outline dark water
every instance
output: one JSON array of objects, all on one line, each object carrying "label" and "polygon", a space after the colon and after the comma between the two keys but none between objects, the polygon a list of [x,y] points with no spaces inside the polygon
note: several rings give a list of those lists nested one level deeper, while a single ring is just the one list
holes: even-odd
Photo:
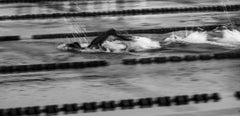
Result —
[{"label": "dark water", "polygon": [[[67,103],[76,102],[98,101],[102,100],[145,97],[156,97],[156,96],[185,94],[219,92],[225,94],[230,94],[240,88],[240,80],[239,76],[240,60],[234,60],[208,61],[202,62],[198,61],[189,63],[188,62],[176,63],[128,66],[123,66],[119,64],[122,58],[137,57],[181,55],[191,54],[212,53],[232,50],[232,48],[215,46],[207,44],[191,44],[185,47],[177,46],[172,46],[170,50],[151,52],[129,54],[91,53],[77,53],[63,52],[56,49],[56,46],[60,43],[71,41],[74,39],[38,40],[30,40],[29,37],[34,34],[59,33],[64,33],[80,31],[103,31],[110,28],[123,29],[145,29],[166,27],[191,26],[229,23],[231,21],[239,24],[240,12],[219,13],[215,12],[207,13],[197,13],[175,14],[132,16],[85,18],[57,19],[41,20],[5,21],[0,21],[0,35],[21,35],[25,40],[10,42],[0,42],[0,61],[1,65],[10,65],[39,63],[56,62],[79,61],[98,59],[104,59],[109,61],[113,65],[106,67],[78,70],[63,70],[55,71],[0,75],[0,93],[5,93],[0,95],[0,107],[11,107]],[[14,4],[0,4],[0,15],[10,15],[36,13],[76,12],[88,11],[134,9],[145,8],[173,7],[178,6],[194,6],[216,4],[240,4],[239,0],[169,0],[100,0],[102,1],[94,0],[85,0],[78,2],[57,2],[28,4],[24,3]],[[171,34],[165,34],[163,35],[139,35],[162,41]],[[176,32],[180,35],[185,32]],[[93,38],[86,38],[90,41]]]}]

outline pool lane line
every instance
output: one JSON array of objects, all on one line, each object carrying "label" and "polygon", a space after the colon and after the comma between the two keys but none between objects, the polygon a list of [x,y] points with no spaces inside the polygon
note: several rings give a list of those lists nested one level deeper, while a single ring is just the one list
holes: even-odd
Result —
[{"label": "pool lane line", "polygon": [[46,71],[60,70],[79,69],[94,68],[99,67],[103,67],[109,65],[109,63],[107,61],[103,60],[92,60],[94,61],[89,61],[75,62],[71,62],[55,63],[37,64],[19,65],[12,65],[0,66],[0,74],[20,73],[29,72]]},{"label": "pool lane line", "polygon": [[76,0],[1,0],[0,3],[5,4],[20,3],[34,3],[49,2],[72,2],[70,1],[76,2]]},{"label": "pool lane line", "polygon": [[79,69],[92,68],[103,67],[111,65],[115,65],[118,64],[127,66],[130,65],[136,65],[140,64],[145,65],[155,64],[174,63],[187,62],[189,63],[195,61],[201,61],[220,60],[227,60],[225,59],[233,60],[240,59],[240,53],[236,52],[222,52],[224,53],[204,54],[194,55],[174,56],[162,56],[156,57],[138,58],[122,59],[120,63],[111,64],[109,61],[103,60],[99,60],[80,62],[69,62],[57,63],[37,64],[18,65],[14,65],[0,66],[0,74],[22,73],[30,72],[47,71],[62,70]]},{"label": "pool lane line", "polygon": [[172,56],[164,57],[166,56],[155,57],[137,58],[133,58],[123,59],[122,62],[123,65],[132,65],[145,64],[143,65],[150,64],[156,64],[171,63],[169,62],[174,63],[186,62],[201,61],[217,60],[232,59],[240,59],[240,53],[234,52],[224,52],[220,53],[208,54],[192,55],[176,56]]},{"label": "pool lane line", "polygon": [[9,20],[25,20],[44,19],[52,19],[63,18],[82,17],[92,17],[111,16],[127,16],[140,15],[159,14],[184,13],[203,12],[224,12],[229,11],[227,12],[235,11],[239,11],[240,9],[240,4],[233,4],[231,5],[214,5],[191,7],[177,7],[161,8],[141,9],[133,9],[121,10],[105,11],[85,12],[64,13],[60,13],[44,14],[35,14],[17,15],[13,15],[7,16],[9,15],[1,16],[0,17],[0,21]]},{"label": "pool lane line", "polygon": [[[119,30],[118,33],[138,34],[164,34],[177,31],[183,31],[187,30],[191,31],[195,31],[199,30],[199,28],[203,29],[205,31],[211,31],[217,28],[225,25],[218,25],[214,25],[200,26],[196,26],[178,27],[172,27],[164,28],[146,29],[142,29],[124,30]],[[84,37],[92,37],[101,35],[101,34],[105,32],[87,32],[83,33],[62,33],[50,34],[32,35],[31,39],[52,39],[67,38]],[[240,24],[233,24],[236,26],[240,26]]]},{"label": "pool lane line", "polygon": [[31,115],[35,115],[44,114],[42,113],[49,115],[54,114],[58,114],[62,112],[65,114],[77,114],[80,110],[84,113],[90,113],[102,111],[106,111],[125,110],[129,110],[139,108],[144,108],[163,107],[180,106],[185,105],[189,105],[190,103],[197,104],[201,103],[218,102],[222,99],[219,93],[202,93],[204,94],[184,95],[168,96],[164,96],[152,98],[151,97],[145,98],[132,99],[112,100],[108,101],[92,102],[80,103],[76,103],[57,105],[36,106],[24,107],[10,108],[0,109],[0,115],[3,116],[12,116]]},{"label": "pool lane line", "polygon": [[0,42],[7,41],[16,41],[21,40],[20,36],[16,35],[17,36],[0,36]]},{"label": "pool lane line", "polygon": [[[191,31],[195,31],[199,30],[199,28],[203,29],[205,31],[211,31],[217,28],[218,27],[225,26],[223,25],[209,25],[205,26],[196,26],[178,27],[172,27],[164,28],[146,29],[142,29],[124,30],[119,30],[118,33],[139,34],[164,34],[177,31],[183,31],[187,30]],[[33,35],[32,34],[31,39],[35,40],[42,39],[55,39],[66,38],[83,37],[92,37],[101,35],[101,34],[105,32],[94,32],[76,33],[65,33],[47,34]],[[21,38],[19,35],[15,35],[13,36],[0,36],[0,41],[14,41],[21,40]],[[240,26],[240,24],[234,24],[234,26]]]}]

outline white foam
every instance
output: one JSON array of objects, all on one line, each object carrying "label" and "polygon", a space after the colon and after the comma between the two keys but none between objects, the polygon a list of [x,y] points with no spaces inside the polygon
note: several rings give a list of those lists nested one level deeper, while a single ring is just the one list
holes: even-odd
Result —
[{"label": "white foam", "polygon": [[157,41],[152,40],[149,38],[145,37],[133,36],[132,39],[134,40],[130,41],[121,41],[117,40],[111,41],[106,41],[101,45],[104,47],[109,50],[113,52],[119,52],[128,50],[137,51],[142,51],[150,49],[154,49],[161,48],[160,43]]},{"label": "white foam", "polygon": [[137,51],[141,51],[151,49],[156,49],[161,48],[160,43],[157,41],[152,40],[146,37],[144,37],[134,36],[134,39],[131,43],[130,41],[129,49],[131,49]]},{"label": "white foam", "polygon": [[218,42],[227,44],[236,45],[240,45],[240,32],[239,31],[234,29],[235,30],[230,31],[232,30],[223,30],[223,38],[220,38],[216,41]]},{"label": "white foam", "polygon": [[185,38],[184,37],[183,41],[191,43],[209,43],[209,41],[207,41],[207,33],[205,32],[194,32],[192,33]]},{"label": "white foam", "polygon": [[236,29],[232,30],[231,30],[226,29],[221,31],[222,35],[223,33],[223,38],[215,37],[208,39],[208,37],[207,32],[197,32],[199,31],[193,32],[186,37],[184,38],[178,36],[174,34],[173,34],[169,37],[164,40],[164,42],[171,43],[182,42],[189,43],[200,44],[204,44],[204,43],[216,45],[230,47],[239,47],[240,45],[240,32],[237,30]]},{"label": "white foam", "polygon": [[179,42],[183,41],[183,38],[174,34],[171,34],[170,37],[169,37],[162,41],[165,42],[166,44],[174,42]]},{"label": "white foam", "polygon": [[114,41],[105,41],[102,45],[103,47],[107,49],[107,51],[116,52],[120,52],[125,49],[126,49],[126,45],[125,45],[120,41],[116,40]]}]

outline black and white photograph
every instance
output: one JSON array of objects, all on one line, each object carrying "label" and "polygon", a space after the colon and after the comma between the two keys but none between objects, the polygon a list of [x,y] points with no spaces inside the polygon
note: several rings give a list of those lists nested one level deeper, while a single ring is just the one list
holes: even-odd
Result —
[{"label": "black and white photograph", "polygon": [[240,0],[0,0],[0,116],[240,116]]}]

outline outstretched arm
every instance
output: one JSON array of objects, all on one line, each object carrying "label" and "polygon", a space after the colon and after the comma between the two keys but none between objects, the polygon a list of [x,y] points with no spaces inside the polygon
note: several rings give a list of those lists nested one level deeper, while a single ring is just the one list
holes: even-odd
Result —
[{"label": "outstretched arm", "polygon": [[108,32],[106,32],[101,35],[97,37],[90,43],[88,47],[91,48],[95,48],[93,47],[97,48],[107,39],[109,35]]},{"label": "outstretched arm", "polygon": [[130,41],[132,39],[127,38],[126,36],[118,35],[116,30],[115,29],[111,29],[101,35],[97,37],[92,41],[88,47],[91,48],[95,48],[93,47],[98,48],[100,47],[98,46],[101,46],[103,42],[107,40],[107,39],[110,35],[118,37],[118,38],[126,41]]}]

